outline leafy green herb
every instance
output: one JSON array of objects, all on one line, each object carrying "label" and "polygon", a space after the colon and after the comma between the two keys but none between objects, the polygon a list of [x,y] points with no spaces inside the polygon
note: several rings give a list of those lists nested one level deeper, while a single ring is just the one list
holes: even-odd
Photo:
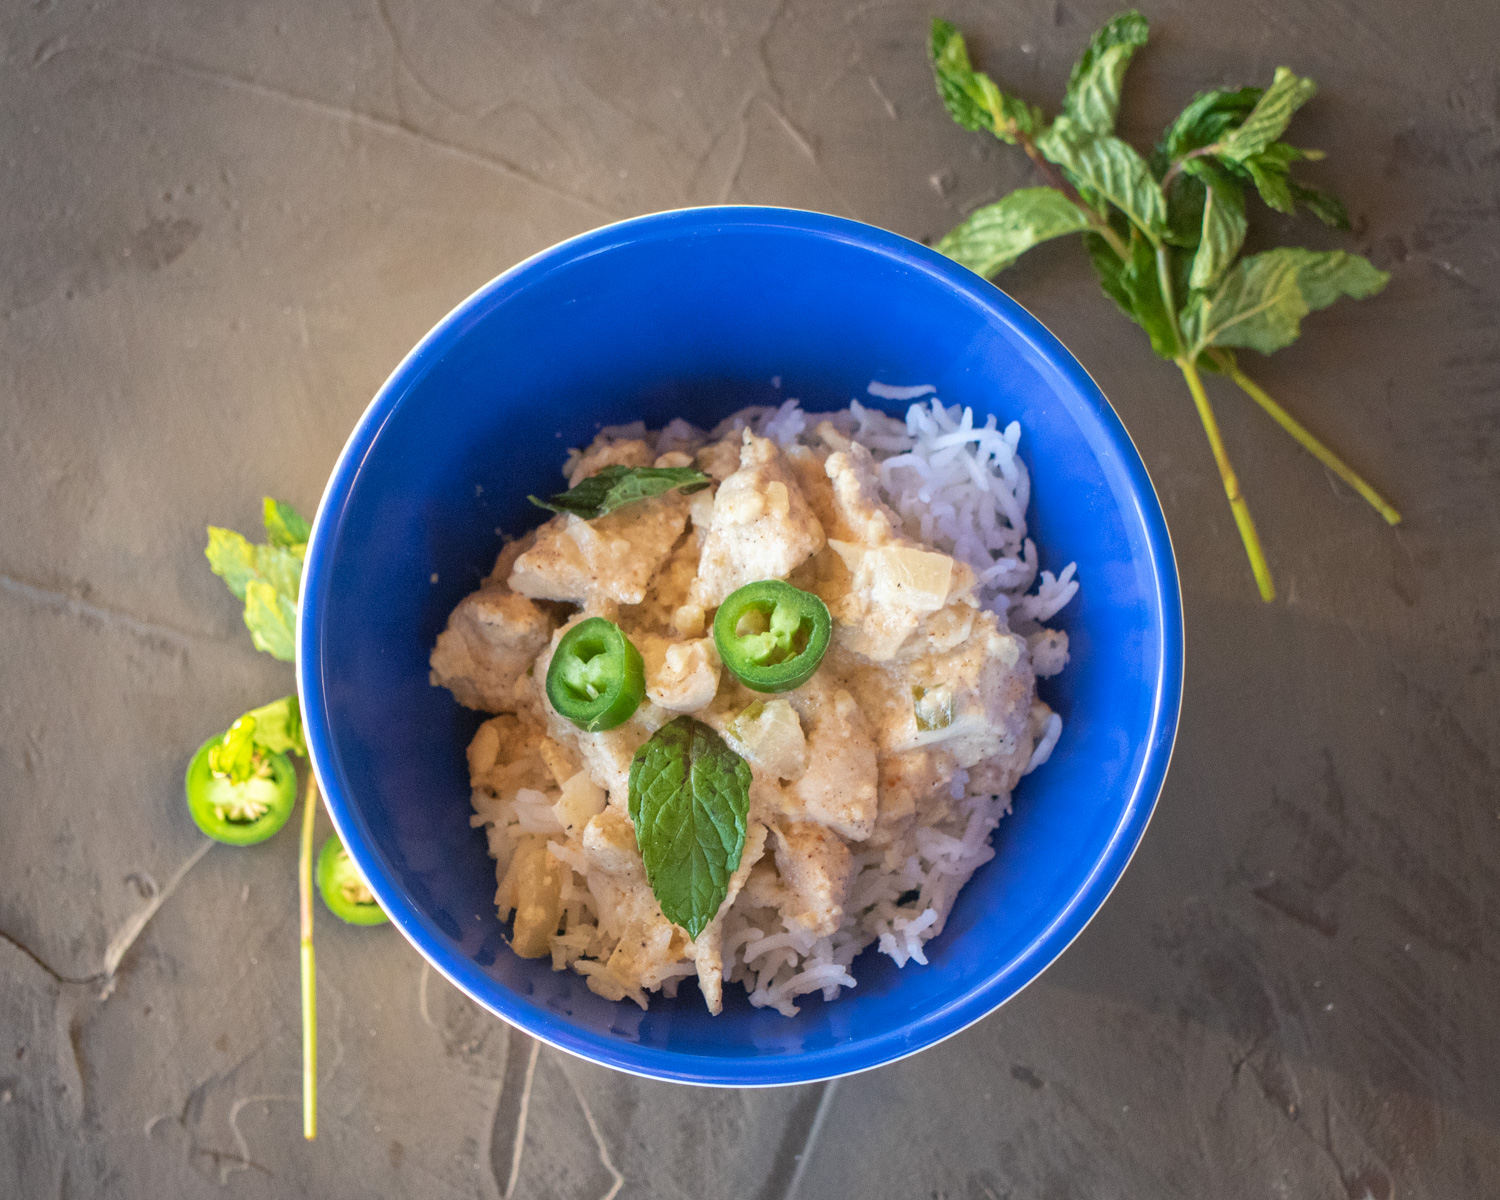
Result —
[{"label": "leafy green herb", "polygon": [[751,768],[713,729],[689,716],[681,716],[661,728],[633,756],[628,779],[628,806],[648,879],[665,916],[696,939],[716,915],[727,895],[730,877],[739,864],[746,836]]},{"label": "leafy green herb", "polygon": [[1097,31],[1071,72],[1064,103],[1064,113],[1076,124],[1096,134],[1112,134],[1119,105],[1124,74],[1136,50],[1145,45],[1148,37],[1147,21],[1136,11],[1128,11],[1113,18]]},{"label": "leafy green herb", "polygon": [[637,500],[661,495],[675,488],[681,488],[687,495],[713,483],[709,476],[693,468],[664,468],[630,467],[616,464],[607,466],[570,489],[544,500],[529,495],[531,503],[558,513],[570,513],[586,519],[594,519]]},{"label": "leafy green herb", "polygon": [[245,783],[258,769],[265,754],[292,753],[305,757],[307,752],[303,737],[297,696],[290,695],[272,703],[250,711],[239,717],[209,754],[209,765],[214,774],[228,777],[232,784]]},{"label": "leafy green herb", "polygon": [[268,542],[255,545],[233,530],[209,526],[206,554],[212,570],[222,578],[236,597],[244,602],[244,619],[256,647],[285,662],[295,658],[295,614],[309,524],[290,506],[266,496],[264,503],[264,519]]},{"label": "leafy green herb", "polygon": [[[262,508],[267,542],[256,545],[235,531],[209,526],[206,554],[212,569],[244,605],[244,620],[256,647],[288,663],[296,658],[295,630],[299,589],[310,525],[291,505],[265,496]],[[243,714],[208,752],[208,767],[212,774],[240,784],[261,773],[274,756],[290,752],[307,757],[297,697],[291,695]],[[302,999],[304,1135],[309,1141],[316,1137],[316,994],[312,932],[312,840],[318,793],[316,778],[309,770],[299,840],[299,914]]]},{"label": "leafy green herb", "polygon": [[1132,9],[1113,18],[1096,33],[1070,75],[1062,113],[1050,121],[1042,110],[1001,90],[989,77],[974,70],[962,35],[946,20],[932,20],[929,51],[939,96],[956,122],[970,130],[985,130],[1025,151],[1048,186],[1019,189],[975,212],[936,244],[941,252],[986,276],[1001,271],[1032,246],[1064,234],[1080,232],[1104,293],[1148,334],[1154,352],[1179,367],[1202,422],[1261,595],[1271,601],[1275,590],[1260,541],[1224,446],[1200,372],[1226,375],[1302,445],[1371,503],[1390,524],[1399,523],[1400,513],[1241,371],[1232,347],[1271,353],[1299,337],[1302,317],[1343,297],[1364,298],[1382,290],[1389,277],[1360,256],[1284,247],[1241,258],[1248,230],[1245,193],[1251,187],[1268,207],[1290,214],[1301,204],[1329,227],[1348,228],[1348,214],[1340,200],[1293,177],[1293,165],[1323,156],[1280,140],[1296,111],[1317,93],[1314,82],[1278,67],[1270,86],[1203,92],[1167,127],[1148,161],[1113,133],[1126,69],[1148,34],[1146,19]]}]

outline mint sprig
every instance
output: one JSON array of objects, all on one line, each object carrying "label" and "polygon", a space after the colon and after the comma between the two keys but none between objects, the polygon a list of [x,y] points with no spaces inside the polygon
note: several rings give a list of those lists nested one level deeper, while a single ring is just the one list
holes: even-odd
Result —
[{"label": "mint sprig", "polygon": [[263,518],[267,541],[256,545],[234,530],[209,526],[206,554],[213,572],[221,577],[236,597],[244,602],[244,620],[256,647],[285,662],[295,660],[295,627],[299,585],[310,526],[291,506],[265,496],[263,503]]},{"label": "mint sprig", "polygon": [[728,893],[729,879],[740,862],[746,836],[751,768],[713,729],[689,716],[681,716],[661,728],[633,756],[628,778],[628,807],[649,882],[665,916],[696,939],[716,915]]},{"label": "mint sprig", "polygon": [[568,490],[543,500],[535,496],[528,497],[533,504],[557,513],[570,513],[585,519],[594,519],[637,500],[661,495],[675,488],[681,488],[685,494],[700,490],[712,483],[711,477],[693,468],[667,468],[633,467],[612,463]]},{"label": "mint sprig", "polygon": [[1147,21],[1130,10],[1111,19],[1094,36],[1071,73],[1062,112],[1054,119],[973,69],[963,37],[949,21],[933,19],[928,48],[939,96],[956,122],[969,130],[985,130],[1025,151],[1047,185],[1019,189],[977,210],[936,244],[938,251],[988,277],[1002,270],[1035,244],[1079,232],[1104,292],[1148,334],[1154,352],[1179,367],[1201,419],[1263,600],[1274,599],[1274,586],[1256,530],[1223,443],[1200,372],[1222,373],[1394,525],[1400,513],[1241,370],[1233,350],[1244,347],[1268,354],[1297,340],[1302,318],[1342,297],[1365,298],[1383,289],[1389,277],[1359,255],[1284,247],[1242,258],[1249,225],[1245,195],[1252,189],[1267,206],[1290,215],[1301,205],[1329,227],[1348,229],[1348,214],[1340,200],[1294,178],[1293,165],[1323,156],[1280,140],[1297,110],[1316,94],[1315,83],[1279,66],[1269,87],[1203,92],[1168,126],[1149,160],[1113,133],[1124,77],[1132,56],[1148,39]]}]

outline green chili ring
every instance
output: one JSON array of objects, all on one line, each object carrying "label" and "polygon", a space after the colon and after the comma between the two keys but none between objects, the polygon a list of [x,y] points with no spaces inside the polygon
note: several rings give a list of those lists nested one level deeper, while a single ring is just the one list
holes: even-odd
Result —
[{"label": "green chili ring", "polygon": [[316,869],[317,886],[326,906],[337,917],[349,924],[368,926],[386,923],[389,919],[376,900],[338,837],[335,833],[325,841],[319,854]]},{"label": "green chili ring", "polygon": [[564,634],[553,655],[547,672],[546,690],[549,701],[558,712],[585,732],[603,732],[621,725],[636,711],[645,693],[644,663],[638,650],[618,626],[599,616],[582,621]]},{"label": "green chili ring", "polygon": [[828,648],[833,628],[829,609],[819,597],[779,580],[766,580],[745,585],[729,595],[719,607],[713,625],[714,638],[722,663],[746,686],[761,693],[785,692],[800,686],[813,675]]},{"label": "green chili ring", "polygon": [[209,765],[210,751],[222,741],[223,735],[217,735],[204,742],[190,762],[185,778],[185,796],[191,816],[202,832],[218,842],[239,846],[253,845],[267,840],[285,825],[295,806],[297,795],[296,771],[288,757],[279,753],[262,755],[262,772],[242,784],[234,784],[226,777],[215,775]]}]

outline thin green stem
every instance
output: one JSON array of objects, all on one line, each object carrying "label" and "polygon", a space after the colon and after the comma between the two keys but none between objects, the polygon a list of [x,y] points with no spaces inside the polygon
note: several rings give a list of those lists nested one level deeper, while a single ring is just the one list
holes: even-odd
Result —
[{"label": "thin green stem", "polygon": [[307,787],[304,801],[299,848],[299,898],[301,966],[301,1000],[303,1047],[303,1082],[304,1136],[307,1140],[315,1140],[317,1132],[317,1043],[315,965],[313,945],[312,850],[314,821],[319,795],[316,779],[309,766]]},{"label": "thin green stem", "polygon": [[1092,231],[1102,236],[1123,262],[1129,261],[1129,250],[1125,243],[1109,222],[1085,202],[1077,191],[1054,166],[1041,153],[1034,140],[1018,131],[1013,131],[1013,135],[1031,160],[1036,169],[1049,185],[1063,194],[1087,219]]},{"label": "thin green stem", "polygon": [[1181,158],[1173,161],[1159,183],[1164,194],[1181,171],[1186,161],[1193,158],[1202,157],[1217,153],[1220,148],[1218,142],[1189,152]]},{"label": "thin green stem", "polygon": [[1211,351],[1217,365],[1305,449],[1359,494],[1392,526],[1401,522],[1401,514],[1342,460],[1239,369],[1232,356]]},{"label": "thin green stem", "polygon": [[1158,279],[1170,326],[1179,352],[1184,349],[1171,275],[1170,252],[1168,247],[1160,241],[1154,242]]},{"label": "thin green stem", "polygon": [[1175,359],[1191,392],[1212,451],[1262,599],[1268,603],[1275,599],[1275,589],[1267,562],[1247,504],[1241,494],[1236,476],[1227,454],[1213,410],[1194,362],[1185,356]]}]

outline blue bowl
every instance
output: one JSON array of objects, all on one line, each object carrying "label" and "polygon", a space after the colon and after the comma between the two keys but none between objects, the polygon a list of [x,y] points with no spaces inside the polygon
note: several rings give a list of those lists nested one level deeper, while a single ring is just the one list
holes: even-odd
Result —
[{"label": "blue bowl", "polygon": [[[1016,303],[977,276],[910,240],[844,219],[775,208],[712,208],[661,213],[599,229],[537,255],[484,287],[448,315],[395,370],[353,432],[323,496],[307,556],[299,624],[298,682],[311,754],[336,828],[391,919],[441,974],[482,1005],[543,1041],[616,1069],[688,1083],[746,1086],[812,1082],[888,1063],[951,1036],[1016,994],[1060,954],[1105,901],[1141,838],[1166,773],[1180,706],[1183,653],[1179,588],[1165,521],[1140,457],[1104,396],[1069,352]],[[943,400],[1019,421],[1033,480],[1032,525],[1046,568],[1076,560],[1083,589],[1057,622],[1071,635],[1072,665],[1042,691],[1067,722],[1057,753],[1016,791],[1014,812],[995,833],[996,856],[965,887],[924,968],[869,952],[855,964],[858,986],[831,1003],[804,997],[795,1019],[751,1007],[739,987],[726,988],[724,1015],[709,1017],[692,983],[674,1000],[653,998],[649,1012],[594,996],[580,977],[513,955],[493,904],[496,881],[482,831],[472,830],[464,750],[481,718],[429,684],[427,656],[452,607],[489,571],[502,539],[538,523],[526,494],[555,490],[565,448],[588,443],[598,426],[642,418],[654,428],[679,415],[707,427],[738,408],[797,396],[809,410],[843,407],[872,381],[936,385]]]}]

